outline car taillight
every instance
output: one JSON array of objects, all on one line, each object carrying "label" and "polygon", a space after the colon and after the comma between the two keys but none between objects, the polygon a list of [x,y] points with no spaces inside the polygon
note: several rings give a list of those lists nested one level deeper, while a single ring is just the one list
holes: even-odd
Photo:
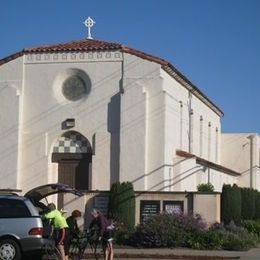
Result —
[{"label": "car taillight", "polygon": [[43,228],[35,227],[36,228],[32,228],[29,232],[29,235],[42,235],[43,233]]}]

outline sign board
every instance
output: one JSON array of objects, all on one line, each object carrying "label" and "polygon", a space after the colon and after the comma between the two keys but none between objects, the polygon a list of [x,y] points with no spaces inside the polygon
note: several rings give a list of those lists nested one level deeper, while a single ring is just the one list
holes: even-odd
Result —
[{"label": "sign board", "polygon": [[109,199],[108,196],[95,196],[94,199],[94,208],[100,211],[102,214],[107,215],[108,207],[108,203]]},{"label": "sign board", "polygon": [[158,214],[159,212],[160,214],[160,201],[158,200],[141,200],[140,203],[140,222],[142,222],[146,219],[150,217]]},{"label": "sign board", "polygon": [[183,213],[183,201],[163,201],[163,211],[165,211],[165,212],[170,214],[175,213]]}]

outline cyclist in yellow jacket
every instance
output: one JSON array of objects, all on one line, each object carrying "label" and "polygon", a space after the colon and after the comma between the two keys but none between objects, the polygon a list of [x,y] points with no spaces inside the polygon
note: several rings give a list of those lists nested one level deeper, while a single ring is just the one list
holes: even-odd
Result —
[{"label": "cyclist in yellow jacket", "polygon": [[54,235],[55,243],[60,252],[62,259],[62,260],[66,260],[68,259],[68,255],[65,255],[64,247],[64,243],[66,242],[67,237],[67,233],[66,229],[68,229],[68,226],[65,218],[62,214],[57,208],[56,210],[56,206],[54,203],[50,203],[48,206],[48,207],[50,210],[50,212],[46,213],[44,216],[44,218],[49,219],[52,221],[52,224],[54,228]]}]

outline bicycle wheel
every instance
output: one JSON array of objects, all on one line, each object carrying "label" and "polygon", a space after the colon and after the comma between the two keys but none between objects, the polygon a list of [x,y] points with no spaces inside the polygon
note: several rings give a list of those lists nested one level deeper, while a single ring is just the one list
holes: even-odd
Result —
[{"label": "bicycle wheel", "polygon": [[69,254],[69,258],[73,260],[79,260],[81,259],[80,254],[80,252],[77,245],[75,244],[74,244],[70,246]]},{"label": "bicycle wheel", "polygon": [[[99,244],[99,241],[97,240],[95,241],[90,241],[89,244],[92,252],[94,256],[95,260],[98,260],[99,259],[98,255],[99,257],[99,253],[97,252],[97,248]],[[102,248],[102,253],[104,253],[103,250]]]},{"label": "bicycle wheel", "polygon": [[58,249],[55,247],[49,245],[45,245],[43,249],[43,255],[42,260],[62,260],[62,257]]}]

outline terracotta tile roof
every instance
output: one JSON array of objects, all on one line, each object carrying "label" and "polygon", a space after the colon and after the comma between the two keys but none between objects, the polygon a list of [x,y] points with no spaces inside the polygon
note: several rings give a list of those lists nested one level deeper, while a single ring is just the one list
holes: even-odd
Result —
[{"label": "terracotta tile roof", "polygon": [[242,174],[226,167],[212,162],[185,151],[180,150],[176,150],[176,155],[187,158],[195,158],[197,163],[201,165],[205,166],[209,168],[214,169],[221,172],[234,176],[239,176]]},{"label": "terracotta tile roof", "polygon": [[161,64],[163,66],[167,66],[168,62],[158,57],[136,50],[132,48],[129,48],[121,44],[115,43],[96,40],[92,40],[86,39],[88,40],[73,41],[66,43],[46,45],[44,46],[23,49],[22,51],[9,56],[1,60],[0,61],[0,65],[1,65],[20,56],[24,54],[33,53],[39,53],[66,52],[97,51],[105,51],[120,50],[126,53],[129,53],[148,60]]},{"label": "terracotta tile roof", "polygon": [[26,48],[19,52],[0,60],[0,66],[5,63],[17,58],[25,54],[32,53],[37,53],[68,52],[77,52],[100,51],[107,51],[120,50],[121,52],[128,53],[153,62],[160,64],[164,70],[183,85],[196,96],[200,98],[203,102],[213,109],[219,116],[224,116],[223,111],[219,108],[205,95],[186,77],[171,64],[167,61],[163,59],[140,51],[132,48],[127,47],[121,44],[97,40],[93,40],[85,39],[86,40],[73,41],[66,43],[47,45],[38,47],[30,48]]},{"label": "terracotta tile roof", "polygon": [[120,44],[114,43],[95,40],[81,40],[79,41],[73,41],[66,43],[48,45],[32,48],[28,48],[24,50],[27,53],[34,53],[55,52],[65,52],[78,51],[76,52],[85,51],[98,51],[115,50],[122,49],[122,45]]}]

